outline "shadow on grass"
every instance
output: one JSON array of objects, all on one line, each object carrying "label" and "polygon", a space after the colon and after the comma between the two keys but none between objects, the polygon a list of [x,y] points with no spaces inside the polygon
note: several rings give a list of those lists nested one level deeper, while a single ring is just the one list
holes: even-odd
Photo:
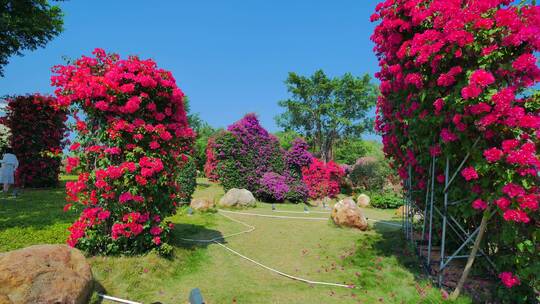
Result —
[{"label": "shadow on grass", "polygon": [[216,230],[210,229],[202,225],[192,224],[176,223],[174,228],[171,234],[171,245],[187,249],[206,248],[214,242],[210,240],[216,240],[216,242],[224,244],[226,243],[221,232]]},{"label": "shadow on grass", "polygon": [[[389,272],[395,266],[413,275],[416,281],[422,280],[427,278],[423,269],[420,261],[403,237],[399,227],[391,226],[378,222],[373,225],[374,229],[379,233],[375,234],[364,234],[363,238],[357,243],[354,255],[350,257],[349,262],[360,269],[367,269],[371,273],[368,277],[374,280],[379,275],[388,275],[390,277],[398,275],[401,277],[403,273],[396,274],[390,273],[385,274],[384,266],[388,266]],[[400,223],[396,220],[395,223]]]},{"label": "shadow on grass", "polygon": [[378,255],[388,256],[392,256],[396,258],[399,264],[403,266],[414,275],[416,279],[425,279],[426,275],[423,270],[421,262],[408,242],[404,238],[400,229],[389,230],[387,226],[384,228],[380,228],[380,232],[383,237],[373,244],[373,248],[377,251]]},{"label": "shadow on grass", "polygon": [[374,230],[382,234],[387,233],[395,233],[399,235],[399,233],[401,230],[401,221],[397,220],[385,220],[383,221],[378,221],[373,223],[372,226]]},{"label": "shadow on grass", "polygon": [[71,223],[76,219],[77,215],[75,211],[64,212],[63,207],[65,204],[65,192],[64,188],[49,188],[45,189],[22,189],[17,197],[9,196],[0,196],[0,231],[11,228],[20,227],[30,227],[38,229],[42,229],[55,224],[67,224]]}]

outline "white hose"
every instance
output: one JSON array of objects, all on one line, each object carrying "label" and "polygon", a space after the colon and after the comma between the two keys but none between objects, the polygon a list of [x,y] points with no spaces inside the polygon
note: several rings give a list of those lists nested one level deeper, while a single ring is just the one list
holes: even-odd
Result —
[{"label": "white hose", "polygon": [[236,222],[249,228],[248,230],[242,231],[240,232],[227,235],[218,237],[211,239],[197,239],[181,238],[181,240],[193,242],[210,243],[227,238],[247,233],[249,233],[255,230],[255,227],[247,224],[238,220],[237,220],[219,212],[220,215],[232,221]]},{"label": "white hose", "polygon": [[329,219],[327,218],[308,217],[304,217],[284,216],[269,215],[261,214],[244,212],[240,212],[225,210],[221,209],[218,211],[222,212],[234,214],[245,215],[253,216],[266,217],[272,218],[289,219],[294,219],[313,220],[322,220],[326,221]]},{"label": "white hose", "polygon": [[268,270],[273,272],[291,279],[314,285],[324,285],[340,287],[349,288],[356,288],[352,285],[350,285],[335,283],[313,281],[306,279],[290,275],[262,264],[250,258],[245,256],[234,250],[228,247],[223,244],[217,242],[215,243],[219,245],[233,253],[251,262]]},{"label": "white hose", "polygon": [[106,300],[107,300],[119,303],[130,304],[142,304],[142,303],[118,298],[102,294],[99,294],[97,295]]},{"label": "white hose", "polygon": [[273,212],[284,213],[311,213],[326,214],[330,214],[330,212],[316,211],[286,211],[276,210],[272,210]]},{"label": "white hose", "polygon": [[[356,288],[352,285],[350,285],[335,283],[314,281],[291,275],[265,265],[250,258],[217,241],[225,238],[251,232],[255,230],[255,227],[247,224],[243,222],[232,218],[222,213],[223,212],[237,214],[244,214],[253,215],[255,214],[247,213],[237,212],[221,210],[217,213],[233,221],[241,224],[251,229],[244,231],[232,234],[225,236],[218,237],[211,239],[197,239],[180,238],[185,241],[210,243],[213,242],[238,256],[251,262],[270,271],[293,280],[294,280],[314,285],[322,285],[349,288]],[[285,217],[288,218],[295,218],[293,217]],[[308,219],[306,218],[300,218],[303,219]],[[323,220],[327,220],[326,218]]]},{"label": "white hose", "polygon": [[[241,212],[229,211],[220,209],[218,213],[222,216],[230,220],[249,228],[248,230],[230,234],[210,239],[200,239],[180,238],[185,241],[207,243],[215,243],[238,256],[270,271],[290,279],[314,285],[322,285],[349,288],[356,288],[352,285],[315,281],[291,275],[272,268],[254,260],[238,252],[223,244],[218,242],[219,240],[253,232],[256,228],[246,223],[233,218],[222,213],[227,213],[244,215],[265,217],[287,219],[318,220],[328,220],[328,218],[299,217],[287,216],[278,216]],[[143,304],[141,303],[101,294],[97,294],[103,299],[119,303],[130,304]],[[401,225],[380,220],[368,219],[369,221],[378,222],[392,226],[401,227]],[[292,213],[304,213],[306,212],[290,211],[281,211],[273,210],[273,212]],[[329,212],[310,211],[310,213],[314,213],[329,214]]]},{"label": "white hose", "polygon": [[[329,219],[327,218],[313,217],[306,217],[284,216],[271,215],[243,212],[239,212],[220,209],[219,211],[234,214],[245,215],[263,217],[275,218],[284,219],[291,219],[314,220],[323,220],[325,221]],[[366,218],[368,221],[377,222],[379,223],[397,227],[401,227],[401,224],[398,224],[381,220]],[[298,212],[290,211],[275,211],[273,212],[292,213],[296,213]],[[321,213],[325,213],[323,212],[318,212]]]}]

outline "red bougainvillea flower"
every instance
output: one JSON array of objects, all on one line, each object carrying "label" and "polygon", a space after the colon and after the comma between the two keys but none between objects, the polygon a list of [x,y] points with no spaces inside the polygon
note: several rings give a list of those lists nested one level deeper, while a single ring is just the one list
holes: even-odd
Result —
[{"label": "red bougainvillea flower", "polygon": [[485,87],[495,82],[495,79],[493,75],[489,72],[485,70],[481,69],[480,69],[473,72],[470,77],[470,82],[469,80],[470,85],[475,85],[479,87]]},{"label": "red bougainvillea flower", "polygon": [[515,286],[520,285],[521,282],[520,282],[519,278],[512,273],[510,272],[503,272],[499,274],[499,277],[504,285],[508,288],[511,288]]},{"label": "red bougainvillea flower", "polygon": [[504,197],[498,198],[500,199],[495,200],[496,205],[502,210],[504,211],[508,209],[508,208],[511,204],[511,201],[508,199]]},{"label": "red bougainvillea flower", "polygon": [[487,150],[485,150],[483,154],[487,161],[491,163],[496,162],[503,156],[503,151],[500,150],[496,148],[491,148]]},{"label": "red bougainvillea flower", "polygon": [[519,223],[527,223],[531,220],[530,219],[527,214],[524,211],[520,210],[514,210],[510,209],[505,211],[503,216],[504,220],[509,221],[511,221]]},{"label": "red bougainvillea flower", "polygon": [[488,206],[486,202],[481,199],[477,199],[473,201],[472,206],[474,209],[481,210],[485,210]]},{"label": "red bougainvillea flower", "polygon": [[461,172],[461,175],[468,181],[478,179],[478,174],[474,167],[466,167],[468,168],[464,168]]}]

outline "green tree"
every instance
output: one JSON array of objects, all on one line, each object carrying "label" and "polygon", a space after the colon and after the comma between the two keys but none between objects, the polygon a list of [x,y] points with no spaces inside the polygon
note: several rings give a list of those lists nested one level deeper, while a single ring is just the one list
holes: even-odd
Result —
[{"label": "green tree", "polygon": [[8,58],[13,55],[22,55],[23,50],[34,50],[40,47],[43,47],[63,30],[63,16],[62,12],[58,6],[52,5],[46,0],[0,0],[0,76],[3,76],[3,67],[9,62]]},{"label": "green tree", "polygon": [[281,147],[286,150],[287,150],[292,147],[292,142],[297,138],[301,137],[301,135],[294,131],[290,130],[288,131],[279,131],[273,134],[278,138]]},{"label": "green tree", "polygon": [[197,170],[204,171],[204,166],[206,162],[206,150],[209,138],[219,132],[223,130],[222,128],[216,129],[212,127],[205,122],[203,127],[198,130],[194,149],[194,153],[196,164]]},{"label": "green tree", "polygon": [[307,139],[320,157],[326,161],[333,160],[333,148],[336,141],[345,137],[360,137],[363,132],[372,129],[372,119],[367,117],[368,111],[375,105],[378,92],[377,86],[372,83],[371,78],[367,73],[361,77],[356,77],[349,73],[341,77],[329,78],[322,70],[318,70],[312,75],[308,77],[291,72],[285,82],[289,92],[293,95],[290,99],[279,101],[279,105],[285,109],[284,113],[276,117],[277,124],[287,131],[296,131]]},{"label": "green tree", "polygon": [[206,127],[208,124],[200,118],[200,114],[198,113],[191,113],[191,109],[190,100],[188,96],[184,96],[184,109],[185,109],[189,125],[197,134],[201,130],[199,129]]},{"label": "green tree", "polygon": [[222,129],[216,129],[211,126],[205,121],[200,117],[199,113],[191,113],[190,100],[186,95],[184,98],[184,103],[185,109],[190,127],[195,131],[196,135],[195,143],[194,148],[193,155],[197,170],[202,171],[204,170],[204,165],[206,162],[206,150],[208,139]]},{"label": "green tree", "polygon": [[336,142],[333,152],[334,156],[333,159],[337,162],[343,164],[347,164],[351,165],[355,163],[358,158],[368,155],[370,148],[366,142],[359,138],[343,138]]}]

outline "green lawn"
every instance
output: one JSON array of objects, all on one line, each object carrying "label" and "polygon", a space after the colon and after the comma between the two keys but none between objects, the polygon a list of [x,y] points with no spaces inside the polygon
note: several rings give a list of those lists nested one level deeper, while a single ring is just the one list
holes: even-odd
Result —
[{"label": "green lawn", "polygon": [[[233,254],[216,244],[204,245],[185,242],[180,238],[207,238],[239,232],[247,228],[218,214],[196,214],[189,217],[183,209],[169,220],[177,224],[173,235],[174,257],[168,260],[152,254],[138,257],[93,257],[89,258],[100,289],[111,295],[145,303],[159,302],[166,303],[185,303],[190,290],[199,286],[207,303],[443,303],[440,291],[421,276],[418,262],[402,240],[399,228],[372,222],[373,229],[368,232],[337,228],[329,221],[312,221],[296,219],[277,219],[234,214],[227,215],[257,228],[251,233],[228,238],[223,244],[255,260],[289,274],[317,281],[353,284],[358,288],[350,289],[322,286],[313,286],[291,280],[270,272]],[[0,252],[40,243],[63,243],[68,235],[66,229],[75,218],[76,214],[62,212],[64,189],[48,189],[44,190],[26,190],[17,198],[1,198],[0,203]],[[241,211],[251,213],[301,217],[327,217],[327,214],[317,213],[304,214],[302,205],[278,205],[278,210],[295,212],[291,213],[273,213],[269,204],[259,203],[257,208]],[[219,185],[200,180],[195,197],[219,198],[223,193]],[[393,210],[365,209],[368,218],[398,222]],[[471,303],[467,298],[461,298],[458,303]],[[322,208],[311,208],[322,213]]]}]

